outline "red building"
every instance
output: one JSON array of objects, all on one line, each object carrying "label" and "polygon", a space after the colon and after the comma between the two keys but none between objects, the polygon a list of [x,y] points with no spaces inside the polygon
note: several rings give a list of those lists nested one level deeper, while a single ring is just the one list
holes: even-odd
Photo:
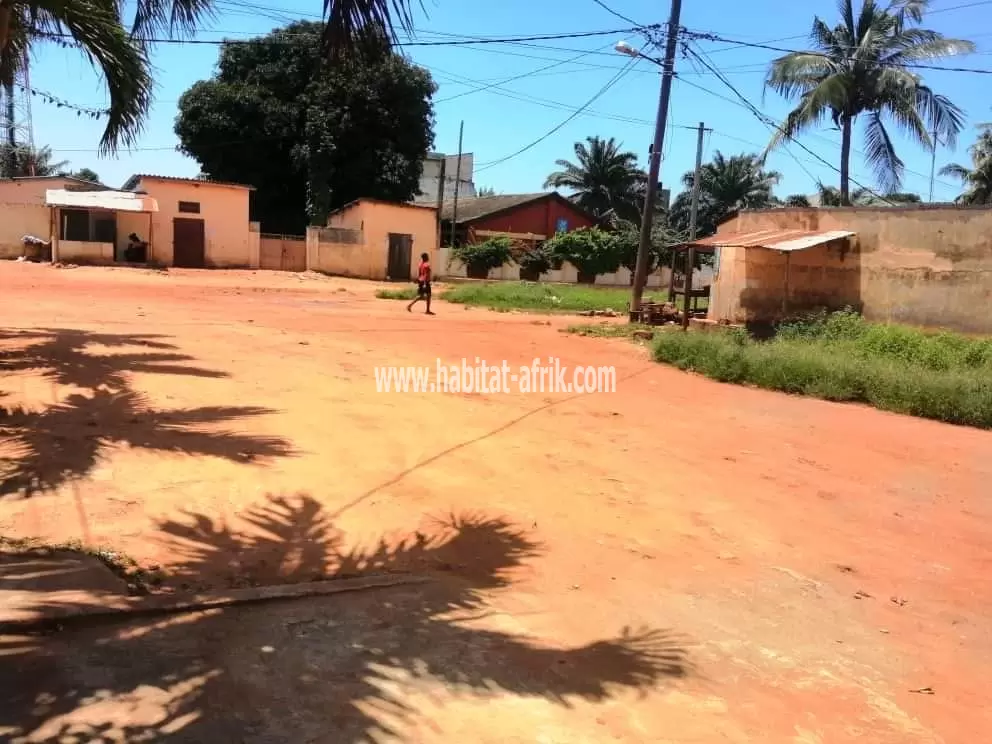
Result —
[{"label": "red building", "polygon": [[[567,232],[580,228],[597,225],[596,217],[580,208],[556,192],[543,192],[534,194],[514,195],[504,195],[459,199],[457,206],[456,241],[460,244],[467,241],[480,242],[494,233],[506,234],[512,237],[525,237],[538,241],[552,237],[559,232]],[[441,212],[442,231],[442,244],[450,244],[452,220],[456,217],[454,200],[448,200],[443,204]]]}]

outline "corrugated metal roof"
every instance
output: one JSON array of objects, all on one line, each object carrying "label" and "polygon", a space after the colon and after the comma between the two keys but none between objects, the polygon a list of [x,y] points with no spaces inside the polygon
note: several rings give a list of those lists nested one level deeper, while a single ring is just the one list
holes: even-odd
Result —
[{"label": "corrugated metal roof", "polygon": [[[459,197],[457,207],[457,215],[459,223],[470,221],[493,213],[502,211],[550,197],[555,192],[540,192],[536,193],[465,198]],[[441,216],[442,220],[451,220],[454,215],[454,199],[448,198],[442,205]]]},{"label": "corrugated metal roof", "polygon": [[127,212],[158,212],[158,204],[154,198],[133,192],[126,192],[109,190],[95,191],[71,191],[63,189],[48,189],[46,193],[46,205],[61,207],[87,209],[102,209]]},{"label": "corrugated metal roof", "polygon": [[244,184],[206,179],[165,176],[150,174],[133,174],[125,183],[121,188],[122,191],[130,191],[135,189],[138,185],[141,179],[153,180],[192,184],[197,185],[213,185],[226,186],[240,188],[255,191],[256,187]]},{"label": "corrugated metal roof", "polygon": [[695,241],[694,246],[714,248],[721,247],[762,248],[787,252],[811,248],[835,240],[854,236],[855,232],[844,230],[822,231],[812,231],[793,229],[784,229],[780,230],[768,230],[743,233],[731,233],[719,234]]}]

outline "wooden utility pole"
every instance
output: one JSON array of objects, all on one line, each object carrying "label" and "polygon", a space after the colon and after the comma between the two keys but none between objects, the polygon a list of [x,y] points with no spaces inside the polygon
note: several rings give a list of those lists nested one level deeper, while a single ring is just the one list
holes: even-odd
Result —
[{"label": "wooden utility pole", "polygon": [[691,296],[692,290],[692,280],[695,258],[695,251],[692,241],[696,239],[698,209],[700,186],[700,177],[705,127],[701,121],[698,126],[696,157],[693,184],[691,194],[691,203],[689,237],[689,244],[686,255],[686,265],[684,283],[684,289],[682,325],[683,329],[688,329]]},{"label": "wooden utility pole", "polygon": [[662,76],[654,138],[650,158],[648,180],[646,186],[639,244],[630,305],[630,314],[631,320],[638,318],[647,277],[647,271],[651,245],[651,231],[668,113],[680,25],[681,0],[672,0],[670,16],[668,24],[665,54],[662,66]]},{"label": "wooden utility pole", "polygon": [[938,143],[936,126],[932,133],[932,143],[931,162],[929,184],[929,195],[928,202],[932,203],[934,194],[935,170],[936,152]]},{"label": "wooden utility pole", "polygon": [[457,226],[459,191],[460,187],[462,162],[463,136],[464,122],[463,119],[460,124],[458,150],[458,158],[456,168],[455,188],[454,192],[451,231],[450,248],[454,249],[455,245]]},{"label": "wooden utility pole", "polygon": [[446,174],[446,164],[447,156],[442,154],[440,165],[439,178],[439,182],[437,198],[437,249],[441,249],[442,239],[442,228],[443,226],[442,213],[444,201],[444,194]]}]

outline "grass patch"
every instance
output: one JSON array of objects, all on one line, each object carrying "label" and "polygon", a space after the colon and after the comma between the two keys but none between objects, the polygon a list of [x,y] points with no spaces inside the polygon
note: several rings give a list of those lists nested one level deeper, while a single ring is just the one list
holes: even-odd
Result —
[{"label": "grass patch", "polygon": [[[449,302],[484,307],[498,311],[521,310],[541,312],[573,312],[610,309],[623,313],[630,298],[630,289],[623,287],[600,287],[585,285],[553,284],[525,282],[472,282],[459,284],[444,291],[440,297]],[[668,296],[665,292],[647,293],[644,298],[662,302],[662,295]]]},{"label": "grass patch", "polygon": [[148,594],[151,587],[156,587],[162,584],[165,575],[158,569],[144,569],[132,558],[121,552],[106,548],[88,546],[77,540],[55,543],[47,543],[35,538],[11,538],[0,535],[0,549],[13,553],[40,556],[47,556],[55,552],[68,552],[92,557],[100,561],[113,573],[126,582],[129,594],[136,595]]},{"label": "grass patch", "polygon": [[583,324],[569,325],[563,332],[588,337],[611,338],[640,338],[649,333],[651,338],[659,329],[648,325],[621,322],[607,322],[595,324]]},{"label": "grass patch", "polygon": [[881,409],[954,423],[992,429],[992,339],[976,339],[949,333],[933,333],[904,327],[868,323],[852,311],[808,318],[782,325],[775,339],[763,342],[755,341],[742,331],[717,331],[705,333],[663,333],[655,340],[654,359],[719,380],[838,401],[864,402]]},{"label": "grass patch", "polygon": [[398,289],[380,289],[375,292],[375,297],[379,299],[394,300],[402,300],[411,301],[417,297],[417,287],[406,287]]}]

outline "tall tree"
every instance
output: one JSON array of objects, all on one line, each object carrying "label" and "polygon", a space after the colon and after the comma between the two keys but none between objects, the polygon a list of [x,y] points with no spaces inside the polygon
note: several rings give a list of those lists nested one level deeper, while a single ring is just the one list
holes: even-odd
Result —
[{"label": "tall tree", "polygon": [[883,8],[873,0],[864,0],[858,13],[852,0],[839,0],[841,22],[833,28],[816,16],[811,30],[812,50],[791,53],[772,61],[765,85],[787,98],[800,99],[770,143],[769,150],[828,119],[841,131],[840,176],[840,197],[843,204],[850,203],[850,158],[854,122],[863,115],[866,158],[884,192],[898,191],[905,166],[898,156],[884,120],[889,118],[927,149],[932,147],[931,131],[952,146],[965,118],[961,110],[946,97],[932,91],[912,69],[919,63],[974,51],[974,43],[945,37],[940,33],[919,27],[930,0],[895,0]]},{"label": "tall tree", "polygon": [[574,148],[577,164],[563,159],[555,162],[561,170],[551,173],[545,181],[544,188],[564,188],[570,190],[572,200],[581,207],[599,216],[606,216],[611,213],[621,220],[638,220],[643,199],[643,189],[647,175],[637,167],[637,156],[632,152],[621,150],[621,145],[613,138],[605,139],[594,136],[587,138],[585,143],[575,143]]},{"label": "tall tree", "polygon": [[18,72],[27,60],[29,48],[40,43],[69,41],[79,46],[83,53],[102,73],[110,99],[106,126],[100,141],[101,153],[115,152],[118,147],[133,144],[142,127],[152,101],[152,83],[149,58],[149,40],[159,35],[181,38],[192,34],[199,22],[212,16],[212,0],[135,0],[130,24],[122,16],[123,2],[111,0],[0,0],[0,84],[9,90]]},{"label": "tall tree", "polygon": [[[779,172],[764,169],[761,158],[755,154],[741,154],[727,157],[717,150],[711,161],[703,164],[700,170],[700,193],[697,217],[697,236],[704,236],[714,233],[718,224],[738,209],[770,207],[773,203],[773,189],[780,179]],[[674,199],[669,215],[670,223],[679,232],[688,235],[690,223],[691,191],[694,180],[694,172],[690,171],[683,174],[682,181],[685,190]]]},{"label": "tall tree", "polygon": [[964,192],[956,198],[959,203],[970,205],[992,204],[992,122],[979,125],[980,133],[976,141],[969,149],[972,160],[972,168],[957,164],[949,164],[941,169],[940,174],[954,177],[960,179],[965,185]]},{"label": "tall tree", "polygon": [[52,162],[53,153],[50,148],[46,146],[32,150],[27,147],[18,146],[12,149],[5,143],[0,149],[0,177],[9,178],[35,176],[51,176],[63,172],[69,161]]},{"label": "tall tree", "polygon": [[247,43],[223,44],[216,74],[210,80],[198,82],[181,97],[175,128],[183,151],[198,161],[203,172],[212,178],[255,185],[254,214],[268,232],[302,233],[309,220],[319,223],[330,209],[364,196],[404,202],[417,194],[423,161],[433,140],[433,109],[431,100],[435,87],[429,73],[380,44],[378,52],[322,64],[322,23],[298,22]]}]

